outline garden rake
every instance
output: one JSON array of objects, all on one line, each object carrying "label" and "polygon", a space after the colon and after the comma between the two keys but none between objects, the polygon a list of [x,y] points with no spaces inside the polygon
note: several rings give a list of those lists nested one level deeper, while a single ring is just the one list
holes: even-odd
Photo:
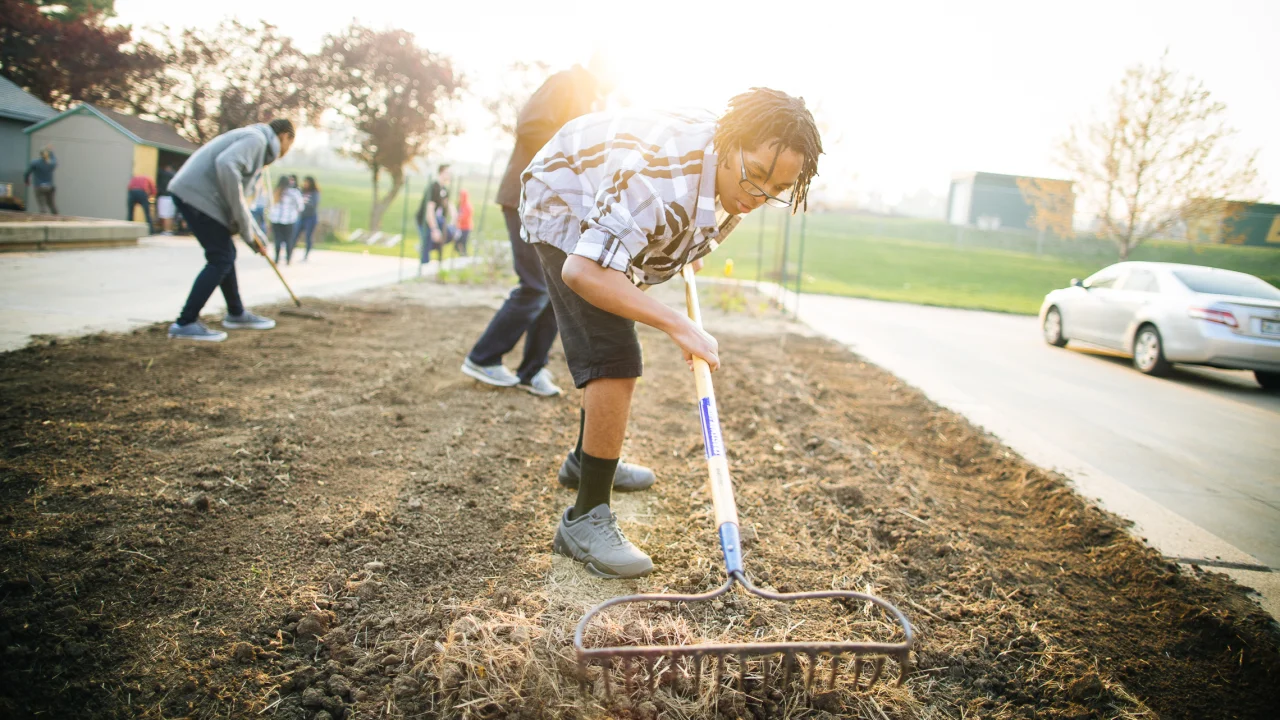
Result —
[{"label": "garden rake", "polygon": [[[773,592],[755,586],[747,576],[744,565],[736,505],[719,422],[709,365],[695,356],[693,363],[714,514],[728,579],[717,589],[701,594],[638,594],[610,599],[590,609],[578,623],[574,638],[581,689],[587,695],[587,669],[593,662],[602,666],[605,697],[611,700],[614,692],[610,675],[616,660],[622,665],[624,695],[630,694],[638,663],[649,693],[657,688],[660,664],[665,660],[674,673],[672,683],[679,683],[678,663],[683,663],[694,697],[700,694],[704,670],[712,672],[712,692],[719,692],[724,677],[736,675],[738,689],[747,692],[746,678],[762,678],[761,688],[769,685],[771,670],[776,678],[780,671],[783,691],[791,687],[793,673],[802,672],[805,692],[811,694],[820,661],[825,658],[829,666],[823,674],[827,691],[834,689],[840,671],[851,663],[855,689],[868,689],[881,679],[887,658],[894,658],[900,669],[896,683],[901,684],[908,672],[914,633],[911,624],[902,612],[880,597],[852,591]],[[668,603],[668,607],[714,600],[729,593],[737,584],[742,593],[769,601],[793,603],[804,600],[836,600],[848,605],[865,603],[876,606],[902,630],[901,642],[858,642],[848,640],[709,643],[677,645],[622,645],[586,648],[583,639],[591,620],[610,607],[643,603]],[[703,326],[693,271],[688,265],[683,269],[688,316],[699,327]],[[780,655],[780,667],[773,666]]]}]

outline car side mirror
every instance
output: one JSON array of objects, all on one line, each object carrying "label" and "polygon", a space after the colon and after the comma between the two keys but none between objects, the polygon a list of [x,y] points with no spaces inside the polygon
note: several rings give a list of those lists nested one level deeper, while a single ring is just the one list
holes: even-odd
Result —
[{"label": "car side mirror", "polygon": [[1085,287],[1083,283],[1080,279],[1076,278],[1072,278],[1070,282],[1070,287],[1078,287],[1083,288]]}]

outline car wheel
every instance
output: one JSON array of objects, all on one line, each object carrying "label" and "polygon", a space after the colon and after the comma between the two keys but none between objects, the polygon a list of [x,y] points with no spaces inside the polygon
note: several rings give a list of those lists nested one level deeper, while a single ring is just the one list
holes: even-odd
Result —
[{"label": "car wheel", "polygon": [[1254,371],[1255,379],[1264,389],[1272,391],[1280,391],[1280,372]]},{"label": "car wheel", "polygon": [[1155,325],[1147,324],[1139,328],[1135,338],[1133,349],[1133,364],[1139,371],[1152,376],[1162,376],[1169,372],[1171,365],[1164,356],[1161,336]]},{"label": "car wheel", "polygon": [[1046,313],[1042,328],[1044,338],[1047,343],[1056,347],[1063,347],[1068,343],[1068,339],[1063,334],[1063,330],[1061,313],[1057,307],[1051,307]]}]

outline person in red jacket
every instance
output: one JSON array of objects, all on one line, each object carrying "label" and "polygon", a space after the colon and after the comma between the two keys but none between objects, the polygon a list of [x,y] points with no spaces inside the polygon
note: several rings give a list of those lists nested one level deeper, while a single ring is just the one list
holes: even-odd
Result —
[{"label": "person in red jacket", "polygon": [[467,244],[473,221],[473,208],[469,199],[469,192],[463,188],[459,193],[459,200],[457,210],[456,226],[458,233],[455,243],[455,248],[460,256],[467,256]]},{"label": "person in red jacket", "polygon": [[128,184],[126,220],[132,221],[135,206],[141,205],[148,228],[148,234],[153,234],[154,230],[152,224],[150,209],[151,198],[157,194],[155,184],[149,176],[137,175],[132,178]]}]

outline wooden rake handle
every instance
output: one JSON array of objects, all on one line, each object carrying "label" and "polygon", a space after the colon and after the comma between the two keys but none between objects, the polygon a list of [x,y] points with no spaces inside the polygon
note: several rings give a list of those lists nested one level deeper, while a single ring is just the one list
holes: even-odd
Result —
[{"label": "wooden rake handle", "polygon": [[[710,368],[706,361],[695,356],[693,360],[693,368],[712,499],[715,521],[727,572],[731,577],[744,575],[744,569],[737,511],[716,404]],[[687,264],[681,271],[686,287],[686,300],[688,316],[698,328],[703,328],[694,270]]]}]

